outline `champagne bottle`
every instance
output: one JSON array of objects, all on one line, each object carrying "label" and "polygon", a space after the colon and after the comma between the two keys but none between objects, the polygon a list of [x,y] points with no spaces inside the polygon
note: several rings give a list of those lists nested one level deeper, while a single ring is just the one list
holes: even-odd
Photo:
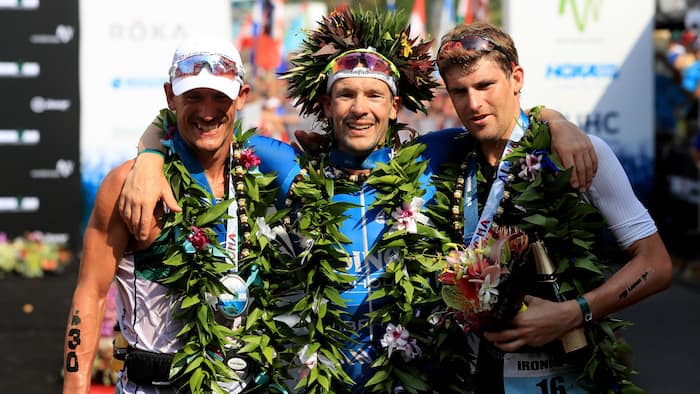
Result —
[{"label": "champagne bottle", "polygon": [[[539,240],[531,244],[538,281],[538,288],[541,288],[543,298],[547,298],[552,301],[561,302],[566,301],[565,297],[561,294],[554,267],[547,253],[542,241]],[[564,335],[561,339],[563,347],[566,353],[570,353],[583,348],[588,345],[583,327],[578,327]]]}]

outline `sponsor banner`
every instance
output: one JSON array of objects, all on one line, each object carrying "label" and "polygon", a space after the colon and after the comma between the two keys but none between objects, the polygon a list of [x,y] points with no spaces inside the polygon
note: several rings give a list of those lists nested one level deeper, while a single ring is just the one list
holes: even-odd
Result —
[{"label": "sponsor banner", "polygon": [[600,136],[609,143],[622,163],[638,195],[643,199],[650,191],[654,165],[652,34],[654,19],[654,0],[537,0],[523,1],[511,0],[504,3],[505,28],[513,36],[525,74],[525,84],[522,93],[522,102],[525,107],[542,104],[559,110],[586,132]]},{"label": "sponsor banner", "polygon": [[96,190],[105,174],[121,162],[135,156],[138,139],[145,128],[154,118],[158,110],[167,106],[163,89],[174,50],[179,43],[188,38],[197,35],[217,36],[231,39],[231,6],[228,0],[202,0],[195,2],[187,0],[155,0],[146,2],[133,0],[110,2],[80,0],[81,40],[80,56],[81,138],[80,143],[83,190],[86,203],[84,219],[89,215]]},{"label": "sponsor banner", "polygon": [[0,92],[5,95],[3,116],[0,120],[0,166],[4,169],[3,186],[0,190],[0,232],[6,233],[10,239],[35,231],[51,235],[48,239],[52,242],[64,243],[73,249],[78,246],[81,238],[80,229],[81,205],[80,200],[79,145],[78,0],[53,1],[43,0],[0,0],[0,33],[6,38],[0,58]]}]

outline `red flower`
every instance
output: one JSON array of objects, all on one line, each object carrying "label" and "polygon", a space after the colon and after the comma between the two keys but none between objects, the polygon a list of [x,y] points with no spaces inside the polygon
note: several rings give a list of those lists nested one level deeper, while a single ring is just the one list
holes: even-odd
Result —
[{"label": "red flower", "polygon": [[261,162],[258,156],[256,156],[252,150],[249,148],[242,151],[240,155],[241,161],[248,171],[251,167],[257,167]]},{"label": "red flower", "polygon": [[175,125],[169,125],[167,128],[167,130],[164,135],[162,139],[165,140],[171,140],[174,138],[174,134],[176,129]]},{"label": "red flower", "polygon": [[187,238],[198,252],[200,250],[209,244],[209,240],[205,232],[201,229],[195,226],[191,226],[192,233],[187,236]]},{"label": "red flower", "polygon": [[456,273],[448,271],[439,274],[439,281],[444,284],[456,286],[456,288],[463,297],[461,303],[462,305],[461,312],[467,312],[479,308],[478,291],[475,284],[469,281],[469,277],[465,275],[458,279]]}]

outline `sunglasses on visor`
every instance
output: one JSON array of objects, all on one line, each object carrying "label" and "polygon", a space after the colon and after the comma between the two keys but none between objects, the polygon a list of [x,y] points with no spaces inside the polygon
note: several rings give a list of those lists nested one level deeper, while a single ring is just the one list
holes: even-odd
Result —
[{"label": "sunglasses on visor", "polygon": [[456,38],[449,40],[442,44],[438,52],[438,54],[442,56],[444,51],[449,51],[457,49],[474,50],[487,53],[495,50],[501,53],[510,61],[514,63],[514,61],[510,55],[500,46],[488,37],[476,35],[465,36]]},{"label": "sunglasses on visor", "polygon": [[239,71],[236,62],[226,57],[219,55],[206,53],[202,53],[189,56],[179,61],[172,66],[169,73],[171,80],[184,77],[198,75],[205,66],[208,66],[209,72],[213,75],[220,77],[224,77],[233,80],[242,80],[242,76],[239,75]]},{"label": "sunglasses on visor", "polygon": [[398,70],[392,62],[382,55],[373,51],[365,49],[359,49],[346,52],[333,59],[325,68],[325,74],[330,72],[334,74],[343,71],[352,71],[359,67],[365,68],[370,72],[383,74],[398,79],[400,75]]}]

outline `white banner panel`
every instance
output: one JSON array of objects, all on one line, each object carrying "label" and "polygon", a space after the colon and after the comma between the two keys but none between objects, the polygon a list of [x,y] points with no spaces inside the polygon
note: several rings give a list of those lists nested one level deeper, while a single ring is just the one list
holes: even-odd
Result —
[{"label": "white banner panel", "polygon": [[135,0],[107,1],[81,0],[79,4],[80,18],[80,72],[81,130],[80,146],[85,208],[89,213],[94,192],[106,173],[124,160],[135,156],[138,138],[160,109],[167,106],[163,89],[174,50],[181,41],[196,35],[211,35],[231,39],[231,8],[229,0],[159,0],[139,1]]},{"label": "white banner panel", "polygon": [[653,172],[654,145],[653,90],[653,50],[652,35],[654,12],[654,0],[506,0],[503,8],[505,29],[513,36],[525,74],[522,102],[525,107],[541,104],[557,109],[587,132],[602,137],[611,145],[620,159],[640,197],[644,197],[650,189]]}]

